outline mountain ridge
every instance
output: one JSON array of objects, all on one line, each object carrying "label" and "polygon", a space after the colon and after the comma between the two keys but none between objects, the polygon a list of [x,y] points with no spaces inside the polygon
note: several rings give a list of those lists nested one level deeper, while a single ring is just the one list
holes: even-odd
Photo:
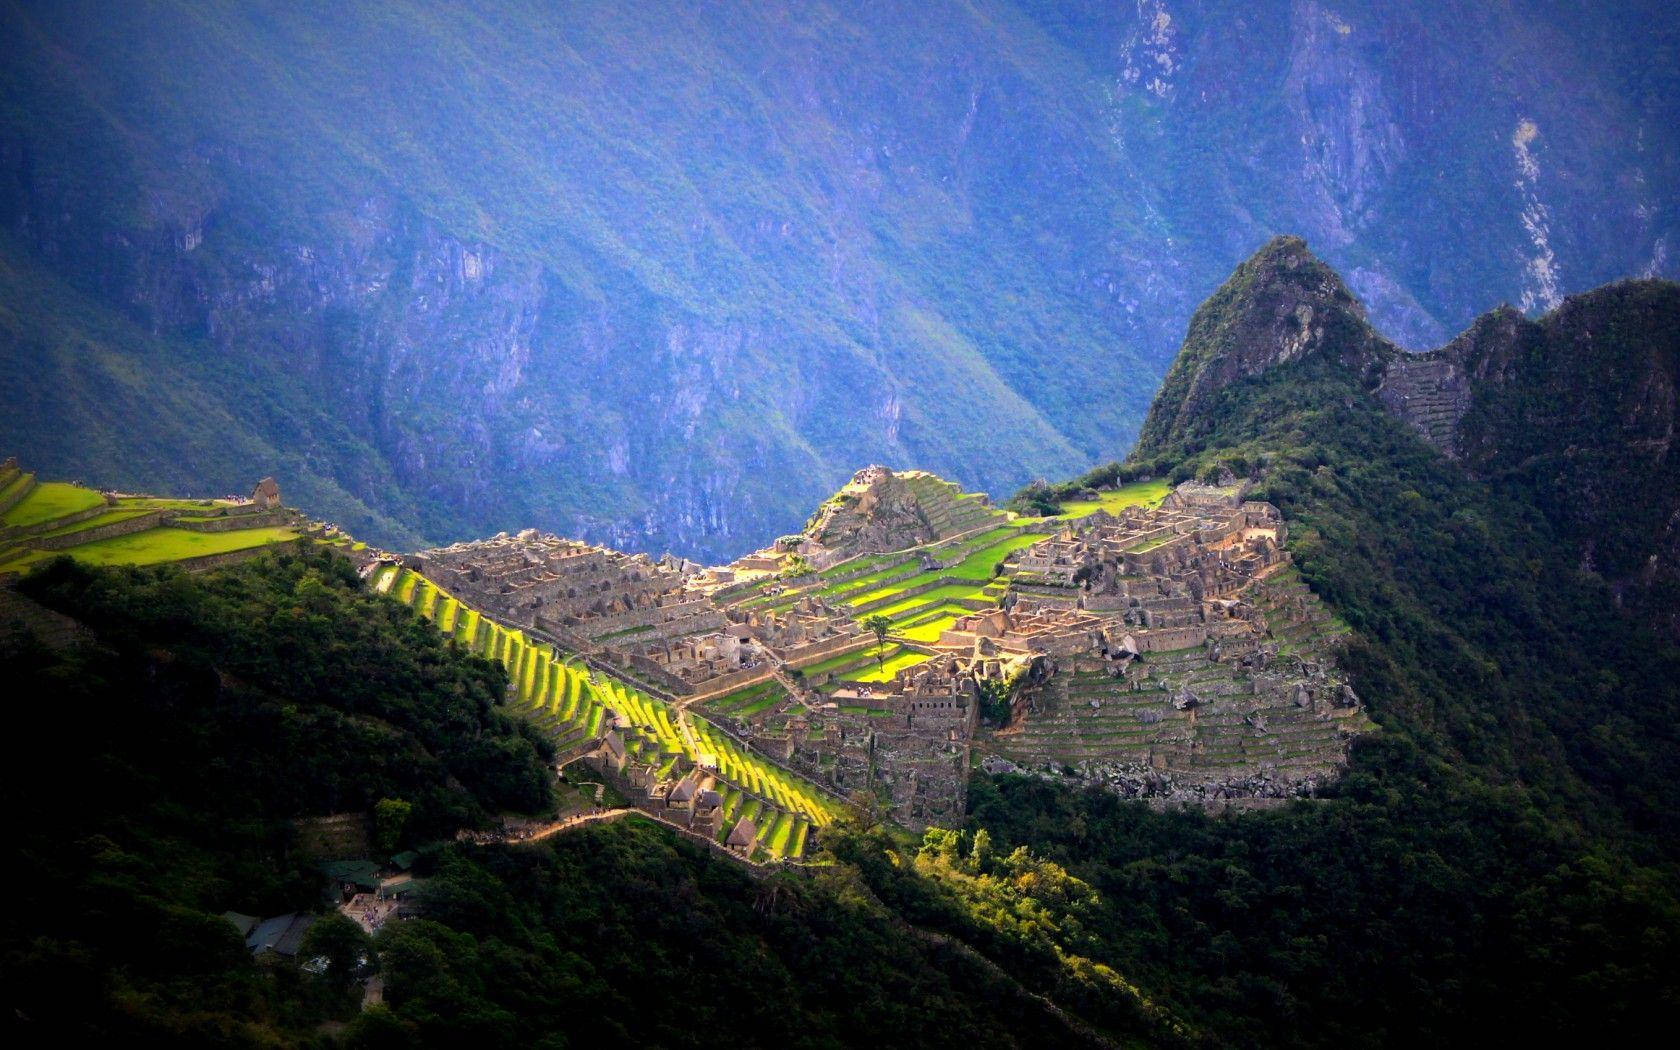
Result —
[{"label": "mountain ridge", "polygon": [[[1271,0],[1236,15],[1202,2],[1045,4],[1032,0],[825,12],[750,7],[731,19],[675,2],[635,19],[604,5],[418,5],[392,0],[348,10],[320,4],[234,11],[182,0],[126,10],[24,1],[5,7],[0,105],[0,217],[23,299],[4,324],[0,398],[48,412],[40,429],[0,420],[0,441],[46,471],[139,490],[181,485],[167,458],[191,459],[196,483],[231,489],[250,468],[218,457],[218,439],[147,426],[148,416],[220,416],[232,444],[271,450],[286,489],[383,543],[440,542],[532,524],[624,547],[716,558],[761,535],[783,533],[861,463],[929,467],[996,495],[1125,451],[1200,294],[1274,231],[1301,230],[1336,263],[1385,329],[1408,345],[1438,344],[1487,298],[1550,297],[1625,273],[1674,273],[1672,193],[1680,178],[1667,64],[1626,60],[1667,47],[1673,19],[1630,14]],[[45,314],[63,367],[40,375],[20,355]],[[1549,67],[1577,84],[1602,74],[1625,90],[1563,93],[1528,72]],[[143,406],[123,427],[98,410],[113,386]],[[132,378],[149,370],[184,392],[174,403]],[[80,377],[73,345],[86,341],[101,367]],[[79,321],[91,301],[115,324]]]},{"label": "mountain ridge", "polygon": [[[1217,424],[1216,399],[1232,386],[1289,366],[1330,367],[1471,475],[1551,509],[1580,559],[1670,628],[1680,623],[1669,607],[1680,586],[1680,461],[1673,438],[1680,425],[1680,283],[1654,279],[1626,280],[1569,296],[1535,320],[1504,304],[1480,316],[1458,337],[1431,351],[1405,352],[1379,335],[1342,281],[1297,238],[1275,238],[1242,265],[1194,316],[1184,346],[1149,413],[1133,459],[1192,446]],[[1581,384],[1587,373],[1602,377],[1598,383]]]}]

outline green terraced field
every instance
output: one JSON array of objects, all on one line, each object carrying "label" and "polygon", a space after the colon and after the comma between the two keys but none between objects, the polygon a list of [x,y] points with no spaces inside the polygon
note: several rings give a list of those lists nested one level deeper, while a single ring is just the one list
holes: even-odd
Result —
[{"label": "green terraced field", "polygon": [[961,599],[985,598],[983,585],[976,584],[947,584],[932,589],[899,602],[873,611],[891,618],[896,618],[911,610],[924,611],[931,606]]},{"label": "green terraced field", "polygon": [[928,618],[924,615],[916,618],[919,622],[896,630],[895,635],[909,641],[927,643],[936,642],[941,633],[953,626],[959,616],[967,614],[971,611],[963,607],[939,606],[938,614]]},{"label": "green terraced field", "polygon": [[743,707],[755,704],[766,698],[780,699],[785,692],[777,681],[770,679],[734,691],[712,699],[702,704],[706,709],[723,713],[733,713]]},{"label": "green terraced field", "polygon": [[982,582],[991,580],[996,574],[996,568],[1008,555],[1044,538],[1045,533],[1028,532],[1009,536],[973,551],[960,562],[947,569],[930,570],[871,589],[847,593],[841,600],[855,608],[898,595],[943,579]]},{"label": "green terraced field", "polygon": [[912,667],[931,659],[929,655],[905,649],[889,657],[879,664],[873,663],[858,671],[848,673],[842,676],[844,680],[861,683],[889,682],[901,670]]},{"label": "green terraced field", "polygon": [[767,696],[736,709],[731,713],[743,718],[758,714],[775,706],[785,698],[785,694]]},{"label": "green terraced field", "polygon": [[885,567],[855,578],[826,586],[818,590],[817,594],[827,597],[858,593],[868,590],[895,575],[902,572],[912,564],[913,558],[899,557]]},{"label": "green terraced field", "polygon": [[20,502],[5,513],[2,520],[5,526],[26,527],[95,508],[105,503],[103,496],[95,491],[64,482],[47,482],[39,484]]},{"label": "green terraced field", "polygon": [[[771,857],[802,857],[809,826],[820,826],[833,820],[838,809],[813,785],[746,749],[704,719],[682,713],[631,685],[586,668],[520,631],[494,622],[412,570],[389,565],[376,573],[370,584],[376,592],[395,597],[446,630],[435,614],[454,608],[457,624],[450,633],[459,640],[471,634],[470,648],[508,668],[515,709],[549,730],[564,747],[600,736],[610,709],[627,722],[626,747],[656,763],[662,775],[674,775],[680,762],[713,763],[725,783],[757,797],[752,803],[778,826],[785,822],[785,834],[762,839],[761,845]],[[777,690],[750,703],[770,705],[780,699]],[[756,685],[725,698],[748,694]]]},{"label": "green terraced field", "polygon": [[[853,651],[824,659],[817,663],[798,668],[801,673],[808,676],[827,672],[852,663],[861,658],[873,659],[879,646],[871,646],[866,649]],[[886,650],[891,652],[895,647],[888,643]]]},{"label": "green terraced field", "polygon": [[184,511],[197,510],[205,510],[228,505],[225,501],[208,499],[196,499],[133,496],[119,497],[118,507],[130,509]]},{"label": "green terraced field", "polygon": [[996,575],[995,568],[1006,556],[1046,537],[1043,533],[1027,532],[1003,540],[973,553],[956,566],[944,571],[943,575],[965,580],[988,581]]},{"label": "green terraced field", "polygon": [[502,663],[509,673],[515,709],[549,730],[563,747],[598,734],[605,709],[585,670],[566,664],[551,647],[530,641],[523,633],[483,619],[482,615],[413,571],[388,565],[375,575],[371,585],[376,592],[396,597],[477,654]]},{"label": "green terraced field", "polygon": [[298,539],[300,534],[291,528],[277,526],[220,533],[205,533],[170,527],[162,527],[73,547],[65,551],[26,551],[0,565],[0,571],[19,570],[62,553],[94,565],[151,565],[249,549]]},{"label": "green terraced field", "polygon": [[1129,484],[1113,490],[1102,492],[1097,501],[1070,501],[1062,503],[1059,518],[1070,519],[1088,516],[1100,510],[1114,513],[1128,506],[1138,505],[1152,507],[1160,503],[1171,491],[1171,484],[1164,479]]},{"label": "green terraced field", "polygon": [[905,593],[915,588],[932,584],[947,574],[942,570],[933,570],[902,579],[883,586],[844,598],[844,603],[855,608]]},{"label": "green terraced field", "polygon": [[819,576],[824,579],[830,579],[876,565],[883,564],[886,560],[900,557],[895,553],[886,553],[860,556],[830,567],[820,572]]}]

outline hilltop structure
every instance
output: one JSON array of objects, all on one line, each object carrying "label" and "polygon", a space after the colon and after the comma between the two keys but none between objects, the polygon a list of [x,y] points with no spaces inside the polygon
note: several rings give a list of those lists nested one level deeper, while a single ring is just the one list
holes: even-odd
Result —
[{"label": "hilltop structure", "polygon": [[203,569],[309,536],[341,547],[381,590],[411,605],[463,645],[507,666],[520,710],[553,734],[561,762],[587,757],[651,814],[723,846],[751,828],[749,858],[795,858],[847,798],[880,798],[894,819],[912,827],[960,819],[974,763],[1107,783],[1127,794],[1202,804],[1308,795],[1342,764],[1348,738],[1369,725],[1333,664],[1339,628],[1293,574],[1283,547],[1288,529],[1275,507],[1244,498],[1243,486],[1145,485],[1090,495],[1080,510],[1049,519],[1021,518],[930,474],[868,467],[819,509],[804,532],[724,566],[703,568],[527,530],[402,556],[382,555],[283,506],[275,479],[263,478],[248,500],[161,500],[37,483],[10,461],[0,468],[0,572],[20,570],[63,549],[100,560],[168,561]]},{"label": "hilltop structure", "polygon": [[359,563],[370,557],[365,544],[358,543],[329,523],[312,521],[298,510],[284,506],[276,479],[267,476],[255,485],[250,499],[233,496],[217,499],[177,499],[102,491],[66,482],[41,482],[10,456],[0,467],[0,580],[15,576],[44,561],[65,553],[99,563],[144,564],[169,563],[191,570],[210,570],[257,554],[275,545],[293,545],[308,537],[334,546]]},{"label": "hilltop structure", "polygon": [[[745,818],[732,807],[699,807],[695,800],[731,787],[703,751],[676,738],[705,725],[837,798],[866,794],[883,798],[895,820],[914,826],[960,818],[977,753],[991,767],[1107,782],[1126,794],[1201,804],[1307,795],[1342,765],[1348,738],[1370,726],[1334,667],[1333,646],[1340,629],[1293,575],[1283,548],[1288,529],[1275,507],[1244,498],[1244,486],[1146,486],[1129,493],[1095,493],[1089,512],[1044,520],[1016,517],[929,474],[869,467],[819,509],[804,532],[725,566],[709,568],[627,554],[530,530],[410,555],[404,566],[442,593],[632,686],[647,704],[668,705],[667,724],[632,749],[626,722],[612,717],[583,737],[572,719],[568,748],[599,747],[598,761],[645,804],[726,837]],[[1002,724],[981,726],[982,699],[1002,697]],[[861,621],[873,614],[889,622],[884,644]]]}]

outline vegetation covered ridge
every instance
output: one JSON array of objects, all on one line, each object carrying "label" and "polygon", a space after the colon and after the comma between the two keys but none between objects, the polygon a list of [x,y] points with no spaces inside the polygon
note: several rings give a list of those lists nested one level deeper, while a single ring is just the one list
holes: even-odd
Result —
[{"label": "vegetation covered ridge", "polygon": [[[0,630],[0,656],[15,705],[0,786],[12,817],[16,906],[0,919],[0,969],[11,1033],[29,1046],[79,1035],[137,1045],[288,1047],[493,1044],[678,1045],[696,1030],[746,1026],[759,1042],[813,1048],[857,1040],[951,1048],[999,1038],[1020,1046],[1053,1031],[1074,1047],[1111,1045],[1049,1004],[1005,958],[912,926],[838,864],[814,876],[756,875],[650,822],[598,824],[519,848],[448,841],[460,827],[485,827],[506,812],[540,814],[553,804],[551,739],[508,711],[506,665],[473,657],[398,604],[375,596],[343,557],[317,546],[265,553],[207,574],[166,567],[112,568],[55,559],[18,584],[25,599],[77,625],[78,639],[44,644],[29,634]],[[412,869],[423,891],[371,935],[321,902],[324,878],[298,827],[355,808],[403,814],[376,826],[377,850],[421,849]],[[254,955],[232,919],[318,913],[300,943]],[[719,973],[756,995],[718,996]],[[669,987],[649,996],[650,971]]]},{"label": "vegetation covered ridge", "polygon": [[[1313,804],[1247,813],[1239,820],[1129,806],[1109,792],[1071,791],[1043,777],[979,776],[971,789],[969,828],[986,830],[1000,850],[1023,843],[1106,893],[1100,928],[1126,944],[1124,973],[1143,988],[1173,988],[1167,999],[1224,1043],[1314,1046],[1598,1038],[1607,1030],[1635,1034],[1680,1001],[1680,982],[1663,946],[1680,939],[1679,804],[1680,653],[1653,614],[1579,553],[1574,493],[1542,492],[1523,472],[1482,471],[1468,445],[1452,446],[1390,398],[1396,365],[1430,359],[1389,357],[1299,244],[1280,243],[1211,299],[1133,457],[1103,472],[1217,484],[1238,481],[1283,512],[1298,573],[1349,630],[1338,662],[1383,732],[1356,741],[1346,773]],[[1500,426],[1524,443],[1551,445],[1544,406],[1502,393],[1546,388],[1540,351],[1568,331],[1574,360],[1640,362],[1639,367],[1579,371],[1577,398],[1598,422],[1584,449],[1612,446],[1653,420],[1600,411],[1624,396],[1622,377],[1637,376],[1633,390],[1664,390],[1658,363],[1672,361],[1671,285],[1634,281],[1572,300],[1533,324],[1501,311],[1476,327],[1510,331],[1522,353],[1468,390],[1463,436],[1481,405],[1501,406]],[[1598,489],[1606,543],[1622,544],[1615,508],[1627,503],[1627,523],[1643,522],[1651,474],[1635,486]]]}]

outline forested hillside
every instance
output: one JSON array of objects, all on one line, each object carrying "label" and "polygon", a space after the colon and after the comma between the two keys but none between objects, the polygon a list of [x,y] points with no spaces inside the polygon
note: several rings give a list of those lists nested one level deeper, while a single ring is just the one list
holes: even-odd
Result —
[{"label": "forested hillside", "polygon": [[[174,569],[89,569],[61,559],[23,582],[33,623],[74,621],[43,644],[33,631],[0,634],[11,711],[0,790],[8,814],[16,892],[0,926],[1,1029],[18,1045],[60,1045],[74,1034],[142,1046],[320,1046],[459,1046],[463,1041],[554,1046],[686,1046],[698,1032],[728,1032],[743,1045],[1030,1045],[1051,1034],[1068,1045],[1102,1045],[1081,1023],[1064,1019],[968,948],[913,929],[839,872],[756,876],[648,823],[604,825],[528,847],[446,845],[455,835],[505,813],[541,812],[553,804],[547,740],[502,709],[507,677],[499,665],[462,654],[404,605],[368,592],[340,556],[317,548],[192,577]],[[253,957],[223,914],[319,910],[328,883],[300,841],[294,819],[376,809],[382,798],[409,804],[385,848],[429,847],[419,867],[426,884],[424,917],[389,924],[373,942],[348,920],[320,919],[303,941],[304,954],[332,960],[321,973]],[[349,977],[379,970],[390,1008],[361,1009],[362,990]]]}]

